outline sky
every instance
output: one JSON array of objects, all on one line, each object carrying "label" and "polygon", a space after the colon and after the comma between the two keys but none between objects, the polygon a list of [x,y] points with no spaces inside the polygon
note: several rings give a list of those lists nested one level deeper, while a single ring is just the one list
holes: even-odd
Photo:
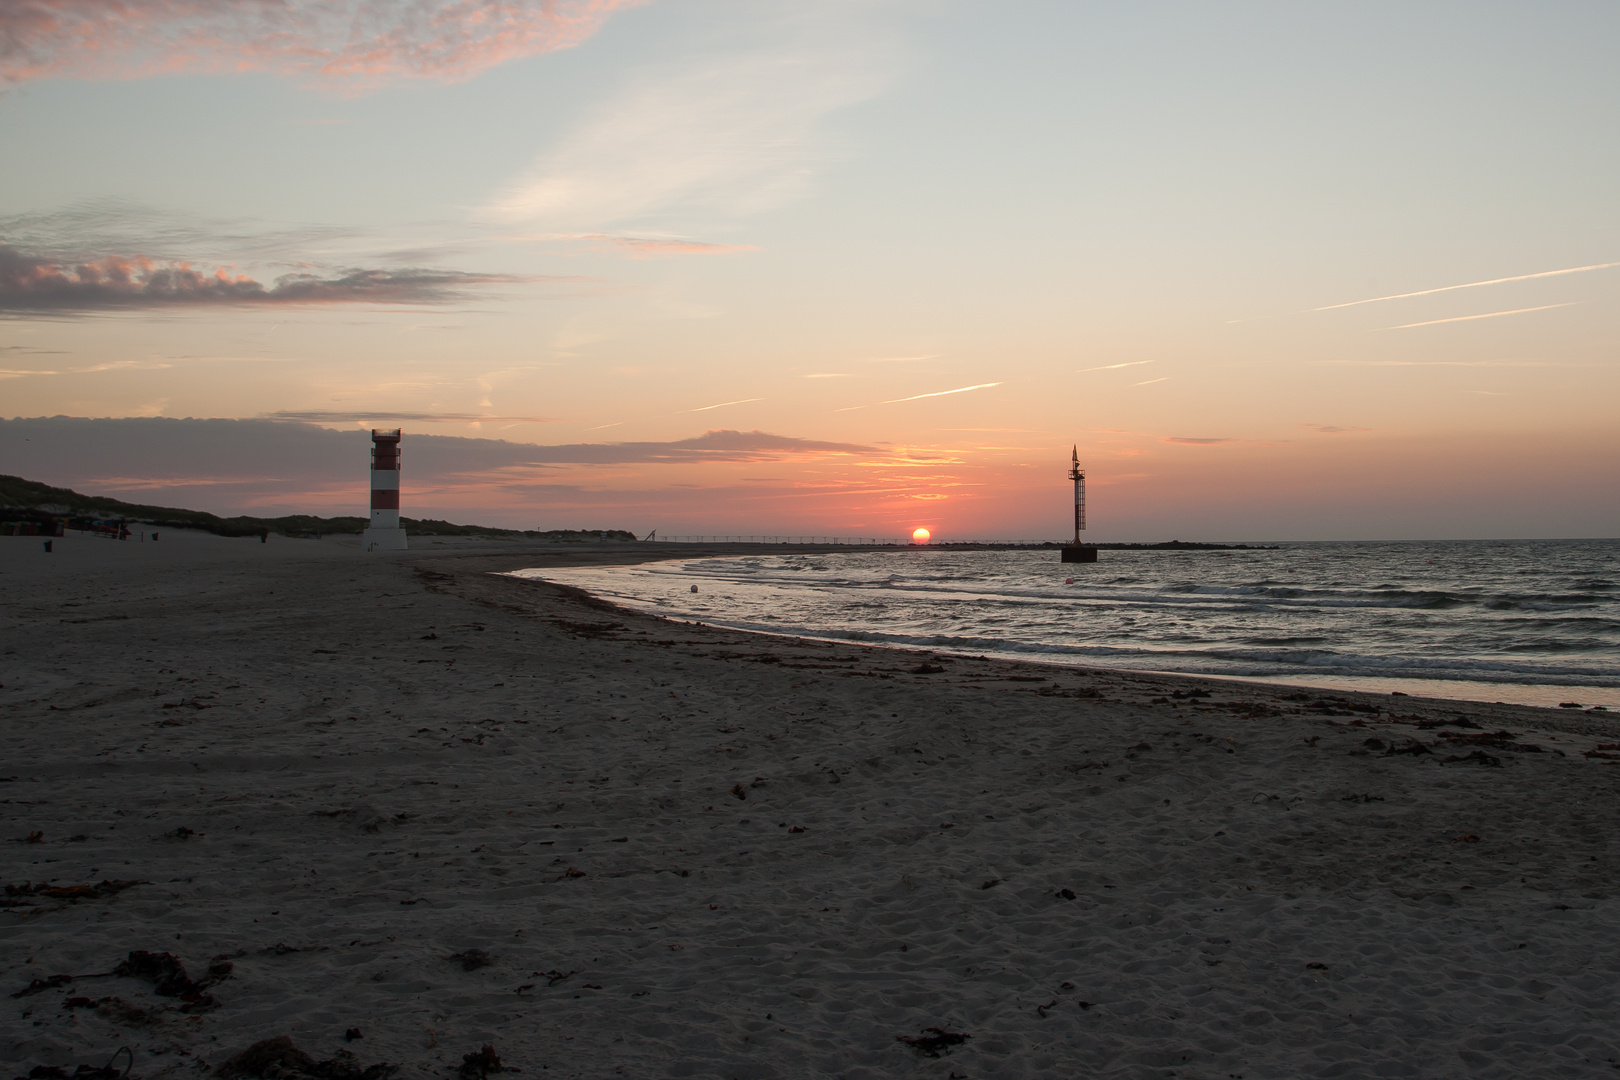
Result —
[{"label": "sky", "polygon": [[403,427],[402,513],[524,528],[624,528],[643,533],[898,536],[928,527],[937,539],[1064,539],[1070,524],[1069,449],[1088,469],[1089,540],[1237,540],[1620,536],[1620,64],[1620,8],[1608,3],[1164,3],[674,0],[15,0],[0,6],[0,454],[0,471],[84,491],[228,513],[364,513],[368,429]]}]

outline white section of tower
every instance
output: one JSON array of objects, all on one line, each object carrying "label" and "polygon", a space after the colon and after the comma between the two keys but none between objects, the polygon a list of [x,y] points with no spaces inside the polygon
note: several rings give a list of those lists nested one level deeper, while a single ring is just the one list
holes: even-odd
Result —
[{"label": "white section of tower", "polygon": [[370,499],[370,526],[363,533],[363,549],[367,551],[407,550],[406,534],[400,526],[399,512],[400,498],[400,469],[399,452],[401,430],[386,431],[372,430],[372,441]]}]

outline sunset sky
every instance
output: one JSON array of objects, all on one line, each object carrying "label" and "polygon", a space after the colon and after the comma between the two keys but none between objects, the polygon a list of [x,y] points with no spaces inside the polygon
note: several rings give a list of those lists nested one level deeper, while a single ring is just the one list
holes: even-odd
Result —
[{"label": "sunset sky", "polygon": [[1090,472],[1092,540],[1620,536],[1620,8],[1611,3],[1075,3],[410,0],[9,0],[0,14],[0,416],[0,471],[89,491],[223,512],[365,513],[365,428],[404,427],[403,513],[521,527],[898,536],[924,525],[939,539],[1064,537],[1071,443]]}]

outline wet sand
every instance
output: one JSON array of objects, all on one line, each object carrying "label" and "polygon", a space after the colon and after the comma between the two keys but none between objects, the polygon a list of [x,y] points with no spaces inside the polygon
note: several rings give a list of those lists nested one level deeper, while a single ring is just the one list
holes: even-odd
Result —
[{"label": "wet sand", "polygon": [[[367,558],[352,539],[259,542],[166,531],[157,545],[68,536],[46,557],[35,538],[0,538],[0,708],[6,735],[0,770],[0,989],[11,995],[0,1031],[0,1064],[21,1076],[37,1065],[102,1065],[122,1045],[134,1050],[133,1077],[202,1075],[252,1043],[284,1034],[315,1058],[397,1063],[400,1076],[449,1076],[487,1042],[507,1065],[545,1076],[861,1077],[1606,1076],[1620,1060],[1616,1021],[1620,732],[1609,715],[1053,667],[758,636],[628,614],[568,590],[494,574],[521,567],[647,557],[636,545],[590,549],[461,540]],[[163,986],[126,962],[132,950],[174,954],[192,982]],[[934,1028],[971,1037],[944,1045],[903,1043]]]}]

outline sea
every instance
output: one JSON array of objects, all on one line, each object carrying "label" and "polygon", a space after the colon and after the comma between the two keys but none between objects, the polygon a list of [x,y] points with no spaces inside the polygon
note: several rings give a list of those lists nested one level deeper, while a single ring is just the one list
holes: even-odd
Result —
[{"label": "sea", "polygon": [[579,587],[620,605],[685,621],[775,634],[1078,665],[1468,700],[1620,710],[1620,540],[1559,541],[1319,542],[1240,550],[1102,550],[1094,564],[1063,564],[1056,549],[969,550],[935,547],[680,558],[631,566],[524,570],[516,573]]}]

